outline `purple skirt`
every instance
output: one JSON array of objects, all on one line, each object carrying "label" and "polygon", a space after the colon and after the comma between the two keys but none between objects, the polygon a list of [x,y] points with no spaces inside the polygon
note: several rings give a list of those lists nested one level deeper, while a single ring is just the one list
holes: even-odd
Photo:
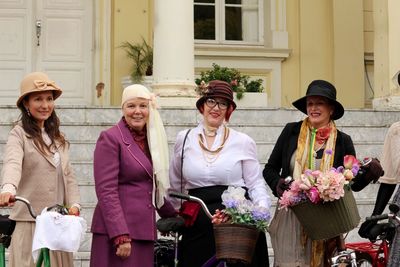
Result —
[{"label": "purple skirt", "polygon": [[91,251],[90,266],[93,267],[107,267],[111,266],[116,267],[154,267],[154,241],[132,240],[131,244],[132,250],[130,257],[123,259],[117,256],[116,255],[116,249],[113,244],[109,239],[107,235],[93,234]]}]

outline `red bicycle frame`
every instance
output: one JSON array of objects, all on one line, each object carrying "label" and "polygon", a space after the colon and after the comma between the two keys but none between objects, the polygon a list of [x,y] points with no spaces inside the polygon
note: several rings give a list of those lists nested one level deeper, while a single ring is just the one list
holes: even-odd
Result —
[{"label": "red bicycle frame", "polygon": [[367,254],[369,255],[372,262],[371,261],[373,267],[386,267],[389,254],[389,248],[388,241],[384,240],[379,240],[381,241],[371,242],[362,242],[348,243],[345,245],[347,249],[349,249],[353,250],[356,254],[357,261],[361,259],[362,257],[363,259],[362,254]]},{"label": "red bicycle frame", "polygon": [[399,211],[399,206],[395,204],[391,204],[389,207],[390,213],[386,214],[378,215],[371,216],[366,218],[366,221],[376,221],[387,219],[389,218],[389,222],[385,224],[377,224],[379,233],[374,230],[374,235],[377,234],[374,239],[378,237],[378,239],[372,242],[361,242],[349,243],[345,244],[346,249],[353,251],[356,255],[357,266],[362,263],[366,262],[370,263],[373,267],[386,267],[389,259],[389,252],[390,250],[389,245],[391,241],[392,237],[391,231],[396,231],[395,225],[390,222],[390,220],[394,220],[400,223],[400,217],[396,215]]}]

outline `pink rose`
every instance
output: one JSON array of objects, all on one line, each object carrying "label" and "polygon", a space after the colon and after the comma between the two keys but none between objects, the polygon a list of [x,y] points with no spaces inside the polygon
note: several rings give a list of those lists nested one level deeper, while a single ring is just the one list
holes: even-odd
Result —
[{"label": "pink rose", "polygon": [[347,181],[352,180],[354,177],[353,173],[351,169],[345,169],[343,173],[343,174]]},{"label": "pink rose", "polygon": [[[312,186],[310,179],[310,177],[306,175],[301,175],[301,182],[303,182],[299,185],[300,189],[305,190],[309,190]],[[312,177],[311,178],[312,180]]]},{"label": "pink rose", "polygon": [[316,187],[312,187],[309,191],[309,192],[308,196],[311,202],[314,203],[318,203],[320,200],[320,198],[318,190]]},{"label": "pink rose", "polygon": [[357,159],[352,155],[346,155],[344,158],[344,166],[346,169],[350,169],[350,171],[355,163],[358,167],[358,163],[359,164]]}]

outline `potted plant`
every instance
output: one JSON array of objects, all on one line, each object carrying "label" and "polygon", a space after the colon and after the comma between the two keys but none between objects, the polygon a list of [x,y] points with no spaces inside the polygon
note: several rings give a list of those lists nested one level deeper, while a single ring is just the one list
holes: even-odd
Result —
[{"label": "potted plant", "polygon": [[143,82],[143,76],[152,76],[153,56],[153,50],[151,46],[142,38],[142,43],[131,43],[127,41],[122,43],[120,47],[124,49],[128,57],[132,59],[133,62],[131,74],[130,75],[132,82],[139,83]]},{"label": "potted plant", "polygon": [[206,84],[207,83],[212,80],[220,80],[225,81],[231,84],[233,90],[236,94],[237,100],[243,98],[243,93],[248,92],[263,92],[262,79],[259,79],[250,81],[250,77],[247,75],[242,75],[237,69],[233,68],[222,67],[215,63],[212,64],[213,69],[203,72],[201,72],[200,77],[195,80],[196,84],[200,85],[203,80]]}]

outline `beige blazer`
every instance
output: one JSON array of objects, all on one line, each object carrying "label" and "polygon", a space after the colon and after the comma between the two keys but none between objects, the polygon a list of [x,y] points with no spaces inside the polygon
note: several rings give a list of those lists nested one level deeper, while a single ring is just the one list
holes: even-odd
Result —
[{"label": "beige blazer", "polygon": [[379,181],[383,183],[392,184],[400,183],[400,121],[392,124],[389,129],[386,135],[385,139],[382,153],[381,164],[384,170],[384,176],[380,177]]},{"label": "beige blazer", "polygon": [[[69,206],[80,202],[78,185],[70,163],[68,153],[69,151],[67,147],[59,150],[61,162],[63,179],[65,191],[64,194],[65,203],[55,203],[57,198],[56,194],[57,178],[57,169],[52,160],[52,155],[43,155],[34,144],[32,140],[28,138],[26,133],[20,125],[16,125],[10,132],[7,142],[4,155],[2,174],[2,184],[9,183],[14,185],[17,189],[16,194],[29,200],[37,214],[41,212],[43,208],[51,206],[55,204],[63,204]],[[13,208],[10,217],[11,218],[18,221],[33,221],[34,219],[29,214],[27,209],[23,203],[17,202]]]}]

